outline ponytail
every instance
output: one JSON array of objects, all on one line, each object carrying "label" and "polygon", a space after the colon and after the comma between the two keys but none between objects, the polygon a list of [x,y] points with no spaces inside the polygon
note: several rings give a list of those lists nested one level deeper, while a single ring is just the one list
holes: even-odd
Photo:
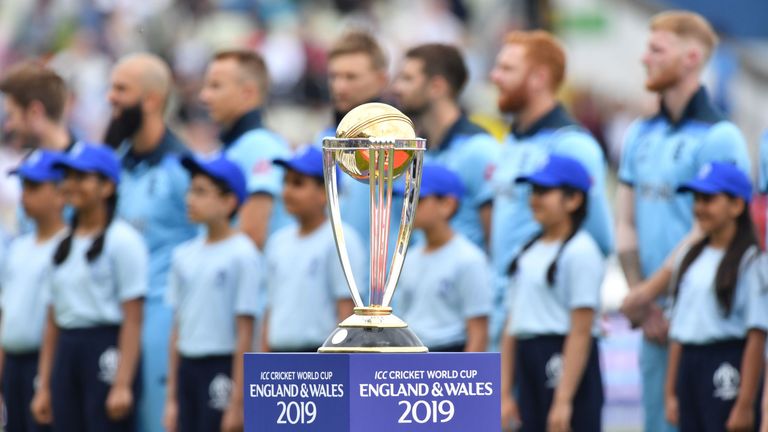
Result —
[{"label": "ponytail", "polygon": [[[723,257],[718,267],[715,279],[715,294],[719,305],[724,315],[729,315],[732,308],[733,298],[738,282],[739,273],[742,267],[741,262],[744,255],[750,248],[759,245],[749,211],[749,207],[746,203],[743,212],[738,216],[736,232]],[[682,260],[673,293],[676,299],[683,276],[690,266],[698,257],[709,242],[709,237],[705,238],[693,245]]]},{"label": "ponytail", "polygon": [[102,253],[105,241],[106,232],[114,218],[117,202],[117,193],[115,192],[107,199],[107,220],[104,228],[92,243],[86,254],[87,262],[94,262]]},{"label": "ponytail", "polygon": [[[557,264],[564,249],[568,243],[578,232],[586,219],[588,204],[588,195],[582,191],[568,187],[563,187],[562,190],[566,196],[572,196],[577,193],[581,193],[583,197],[582,203],[574,212],[570,214],[572,225],[572,230],[560,246],[554,259],[548,268],[546,276],[547,283],[551,286],[554,286],[555,278],[557,270]],[[526,243],[518,254],[513,260],[508,269],[508,274],[511,276],[515,274],[518,268],[518,263],[519,259],[536,241],[540,239],[544,233],[540,232]]]}]

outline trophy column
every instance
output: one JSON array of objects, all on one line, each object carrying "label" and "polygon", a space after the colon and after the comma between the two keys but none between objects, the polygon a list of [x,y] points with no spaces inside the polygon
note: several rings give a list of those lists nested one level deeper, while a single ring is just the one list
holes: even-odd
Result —
[{"label": "trophy column", "polygon": [[[342,267],[355,304],[355,313],[340,324],[318,351],[323,352],[427,352],[427,349],[402,320],[392,314],[390,304],[404,261],[411,233],[418,196],[425,145],[425,139],[416,138],[411,120],[391,106],[379,103],[370,103],[355,108],[343,118],[337,131],[337,138],[326,138],[323,143],[325,185],[327,191],[331,222]],[[352,273],[344,238],[339,203],[337,167],[356,180],[370,185],[370,304],[366,307],[362,302]],[[389,273],[387,272],[388,242],[394,179],[403,176],[406,184],[405,197],[397,240]]]}]

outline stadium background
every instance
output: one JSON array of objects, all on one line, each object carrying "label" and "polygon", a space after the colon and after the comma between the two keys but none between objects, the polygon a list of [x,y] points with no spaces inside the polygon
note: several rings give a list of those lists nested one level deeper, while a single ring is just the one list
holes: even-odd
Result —
[{"label": "stadium background", "polygon": [[[661,1],[637,0],[252,0],[27,0],[0,2],[0,71],[22,59],[43,58],[66,78],[72,92],[70,124],[81,137],[100,139],[110,115],[105,97],[113,60],[129,52],[147,50],[161,55],[172,66],[177,85],[174,101],[168,112],[172,125],[195,151],[213,151],[217,134],[197,99],[205,66],[211,54],[222,47],[243,46],[258,50],[265,56],[272,76],[272,94],[266,112],[266,124],[287,138],[294,147],[308,143],[332,118],[326,86],[326,50],[337,36],[352,26],[372,30],[389,52],[393,73],[404,50],[419,43],[437,41],[460,45],[472,72],[462,101],[475,120],[500,138],[505,132],[504,120],[496,109],[494,89],[487,77],[506,31],[522,28],[544,28],[554,31],[565,43],[568,55],[568,79],[562,95],[572,113],[599,138],[614,171],[624,130],[633,118],[656,109],[654,98],[643,90],[644,73],[639,59],[646,41],[648,17],[664,8],[684,8],[698,11],[714,24],[723,41],[705,73],[707,84],[717,103],[744,132],[755,162],[759,136],[768,126],[768,2],[762,0],[675,0]],[[639,337],[615,311],[626,287],[615,262],[604,282],[605,336],[601,343],[607,398],[604,414],[607,431],[638,431],[641,420],[637,351]],[[0,174],[0,233],[6,237],[12,233],[20,191],[16,181]],[[17,165],[25,151],[5,135],[0,142],[0,173]],[[754,213],[764,227],[765,199],[757,199]]]}]

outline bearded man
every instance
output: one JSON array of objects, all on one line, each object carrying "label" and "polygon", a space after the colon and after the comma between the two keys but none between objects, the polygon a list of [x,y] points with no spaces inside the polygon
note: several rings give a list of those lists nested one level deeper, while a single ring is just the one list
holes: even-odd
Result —
[{"label": "bearded man", "polygon": [[118,149],[123,166],[119,188],[118,215],[130,223],[142,233],[150,252],[150,266],[147,295],[145,300],[142,338],[141,395],[138,401],[140,432],[162,432],[162,415],[165,398],[165,388],[172,317],[172,311],[164,302],[172,251],[175,246],[195,236],[198,230],[187,220],[185,196],[189,183],[188,175],[178,159],[187,150],[179,139],[165,124],[164,113],[172,85],[171,72],[166,63],[155,55],[140,53],[123,57],[113,68],[108,100],[112,108],[112,118],[104,141]]},{"label": "bearded man", "polygon": [[651,117],[637,120],[628,131],[623,148],[619,173],[617,229],[617,249],[621,265],[631,290],[621,309],[635,326],[642,326],[644,336],[640,350],[640,360],[645,418],[644,431],[672,431],[676,428],[664,418],[664,389],[668,353],[667,346],[668,323],[662,312],[677,252],[698,237],[693,216],[693,197],[689,194],[675,194],[679,185],[693,178],[712,161],[725,161],[737,164],[744,172],[750,172],[750,164],[745,140],[736,126],[724,118],[712,104],[701,82],[702,72],[717,44],[717,36],[708,22],[694,12],[668,11],[654,16],[650,23],[650,36],[642,61],[646,71],[646,89],[659,95],[659,111]]},{"label": "bearded man", "polygon": [[544,164],[550,154],[554,154],[575,158],[588,170],[593,182],[588,198],[588,214],[584,226],[607,256],[614,246],[611,216],[605,193],[606,162],[599,145],[586,129],[575,123],[555,96],[564,79],[566,58],[561,44],[549,33],[539,30],[509,33],[496,59],[496,63],[491,73],[491,79],[499,90],[498,107],[503,113],[513,115],[514,120],[491,181],[494,192],[491,232],[491,256],[496,274],[496,305],[491,320],[492,341],[499,341],[506,314],[503,305],[508,283],[507,275],[510,264],[523,245],[535,235],[540,229],[531,212],[529,205],[530,186],[514,182],[519,177],[528,175]]}]

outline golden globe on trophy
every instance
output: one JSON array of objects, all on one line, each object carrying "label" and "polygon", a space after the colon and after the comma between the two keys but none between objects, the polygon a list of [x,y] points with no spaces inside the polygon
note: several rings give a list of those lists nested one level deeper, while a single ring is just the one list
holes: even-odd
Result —
[{"label": "golden globe on trophy", "polygon": [[[338,125],[335,138],[323,139],[324,175],[331,220],[340,261],[355,305],[354,315],[341,322],[318,351],[323,353],[380,352],[428,352],[426,348],[404,322],[393,314],[390,305],[403,265],[412,229],[413,219],[417,205],[426,140],[415,137],[414,126],[410,119],[392,106],[381,103],[366,103],[350,111]],[[370,185],[370,305],[364,306],[352,273],[342,227],[336,166],[354,179]],[[394,180],[405,175],[405,193],[398,234],[390,268],[387,273],[388,244]]]}]

